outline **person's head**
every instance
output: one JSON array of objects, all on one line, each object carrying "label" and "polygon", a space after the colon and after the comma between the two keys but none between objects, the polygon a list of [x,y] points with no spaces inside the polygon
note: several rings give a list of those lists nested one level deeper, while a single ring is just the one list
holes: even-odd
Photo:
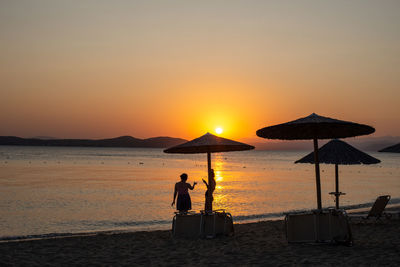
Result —
[{"label": "person's head", "polygon": [[189,176],[185,173],[183,173],[180,175],[181,181],[186,182],[186,181],[188,177]]},{"label": "person's head", "polygon": [[212,168],[210,171],[210,177],[214,178],[215,176],[214,170]]}]

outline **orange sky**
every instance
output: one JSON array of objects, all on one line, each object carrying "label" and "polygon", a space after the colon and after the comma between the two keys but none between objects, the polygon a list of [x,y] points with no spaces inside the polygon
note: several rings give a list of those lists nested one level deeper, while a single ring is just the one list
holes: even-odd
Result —
[{"label": "orange sky", "polygon": [[313,112],[326,116],[372,125],[377,129],[375,136],[400,136],[400,109],[398,105],[400,97],[400,30],[400,1],[198,1],[85,1],[81,3],[66,1],[1,1],[0,6],[0,126],[0,135],[33,136],[50,136],[64,138],[103,138],[127,135],[143,138],[158,136],[171,136],[192,139],[219,126],[224,129],[223,136],[236,139],[255,138],[255,131],[262,127],[306,116]]}]

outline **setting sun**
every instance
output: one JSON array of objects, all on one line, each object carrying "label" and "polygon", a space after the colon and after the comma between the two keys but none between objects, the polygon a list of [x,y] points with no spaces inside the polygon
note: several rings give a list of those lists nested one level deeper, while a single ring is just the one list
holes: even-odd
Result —
[{"label": "setting sun", "polygon": [[217,127],[215,130],[215,131],[217,134],[221,134],[223,131],[224,130],[220,127]]}]

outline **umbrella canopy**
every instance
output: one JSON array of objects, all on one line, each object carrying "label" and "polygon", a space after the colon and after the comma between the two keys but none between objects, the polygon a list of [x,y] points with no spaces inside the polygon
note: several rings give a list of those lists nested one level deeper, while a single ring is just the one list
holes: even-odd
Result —
[{"label": "umbrella canopy", "polygon": [[[335,195],[336,201],[336,208],[339,209],[339,196],[343,194],[339,189],[338,165],[346,165],[369,164],[376,164],[381,162],[380,160],[373,157],[340,140],[335,139],[330,141],[323,146],[318,150],[319,160],[320,163],[331,164],[335,164],[335,186],[336,192],[331,193]],[[297,163],[315,163],[314,156],[314,152],[311,153],[300,159],[294,162]]]},{"label": "umbrella canopy", "polygon": [[371,134],[376,130],[373,127],[366,125],[345,121],[324,117],[313,113],[306,117],[285,123],[267,127],[260,129],[256,132],[257,136],[270,139],[291,140],[297,140],[322,139],[343,138]]},{"label": "umbrella canopy", "polygon": [[267,127],[260,129],[256,132],[257,136],[270,139],[293,140],[305,140],[312,139],[314,143],[314,154],[316,179],[317,201],[317,205],[318,209],[322,209],[320,177],[318,154],[318,139],[342,138],[370,134],[376,130],[373,127],[366,125],[345,121],[330,118],[317,115],[314,113],[309,116],[285,123]]},{"label": "umbrella canopy", "polygon": [[[335,139],[330,141],[324,145],[318,150],[319,160],[320,163],[331,164],[345,165],[368,164],[376,164],[381,162],[380,160],[373,157],[359,150],[345,142],[337,139]],[[313,152],[300,159],[294,163],[315,163],[314,158],[314,152]]]},{"label": "umbrella canopy", "polygon": [[[240,151],[249,150],[254,149],[254,146],[249,145],[224,138],[213,135],[209,133],[207,133],[200,137],[187,142],[164,150],[165,153],[195,154],[196,153],[207,153],[208,179],[208,184],[211,185],[211,153],[219,152]],[[206,200],[205,211],[212,211],[212,191],[208,196]]]},{"label": "umbrella canopy", "polygon": [[390,146],[378,151],[379,152],[385,152],[396,153],[400,153],[400,143],[395,145]]},{"label": "umbrella canopy", "polygon": [[254,146],[249,145],[228,139],[216,136],[209,133],[202,136],[187,142],[164,150],[165,153],[180,153],[184,154],[203,153],[226,152],[232,151],[236,151],[249,150],[254,149]]}]

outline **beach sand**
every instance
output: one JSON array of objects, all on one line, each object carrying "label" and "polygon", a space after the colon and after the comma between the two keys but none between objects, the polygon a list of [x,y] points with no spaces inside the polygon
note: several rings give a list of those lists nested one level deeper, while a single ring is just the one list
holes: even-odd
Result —
[{"label": "beach sand", "polygon": [[365,223],[352,222],[352,230],[354,238],[354,245],[350,247],[342,245],[322,244],[288,244],[285,238],[283,221],[268,221],[235,225],[235,235],[231,237],[222,237],[214,239],[207,239],[189,240],[172,238],[171,231],[158,231],[105,234],[44,239],[40,240],[6,242],[0,243],[1,266],[14,265],[28,266],[37,265],[139,265],[168,266],[189,265],[207,266],[226,265],[268,265],[272,266],[301,265],[330,266],[336,265],[359,266],[374,266],[381,265],[400,266],[400,220],[383,220],[379,222]]}]

